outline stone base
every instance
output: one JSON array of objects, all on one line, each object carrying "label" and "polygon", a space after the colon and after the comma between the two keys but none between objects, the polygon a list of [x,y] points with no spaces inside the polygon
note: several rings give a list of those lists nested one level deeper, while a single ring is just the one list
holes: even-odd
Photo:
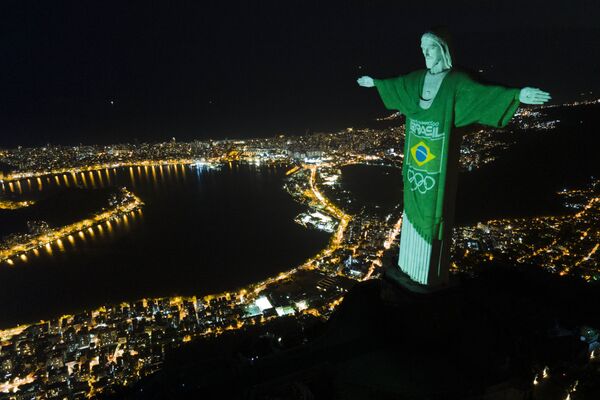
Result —
[{"label": "stone base", "polygon": [[448,284],[433,286],[421,284],[413,280],[397,266],[393,265],[387,267],[382,278],[381,291],[381,299],[388,304],[392,304],[401,303],[407,300],[407,296],[413,295],[417,297],[430,295],[452,289],[458,285],[458,280],[451,276]]}]

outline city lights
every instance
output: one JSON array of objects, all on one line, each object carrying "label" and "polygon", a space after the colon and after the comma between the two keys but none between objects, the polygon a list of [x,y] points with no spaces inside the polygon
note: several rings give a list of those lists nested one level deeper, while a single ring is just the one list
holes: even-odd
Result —
[{"label": "city lights", "polygon": [[[175,142],[152,144],[30,148],[3,151],[5,160],[18,168],[2,177],[0,209],[13,210],[33,206],[35,202],[20,197],[50,189],[76,187],[84,189],[114,187],[119,169],[130,179],[131,187],[120,191],[109,206],[90,217],[63,227],[43,227],[38,234],[16,236],[10,244],[0,248],[1,267],[18,267],[45,252],[53,257],[72,250],[76,241],[110,236],[113,229],[130,227],[130,220],[140,216],[143,202],[136,194],[138,188],[147,184],[155,185],[166,177],[181,180],[193,170],[194,177],[206,170],[244,163],[262,168],[285,167],[284,190],[305,209],[294,219],[301,225],[330,233],[329,243],[316,254],[296,266],[289,266],[270,278],[225,292],[198,297],[148,298],[106,306],[73,315],[68,315],[0,331],[0,343],[7,343],[4,370],[20,372],[0,382],[0,392],[6,393],[28,388],[33,393],[42,393],[50,386],[57,398],[68,391],[90,398],[122,385],[130,385],[161,368],[167,351],[194,340],[269,322],[276,318],[292,318],[301,315],[327,319],[341,303],[348,290],[357,282],[379,277],[383,274],[384,254],[396,246],[402,223],[400,206],[380,214],[368,210],[352,211],[352,199],[343,197],[341,168],[352,164],[375,165],[398,170],[403,160],[404,132],[402,127],[381,129],[350,128],[337,132],[294,137],[282,135],[265,139]],[[452,272],[468,272],[470,266],[505,259],[542,266],[560,275],[579,275],[590,281],[600,277],[596,261],[600,244],[600,212],[599,181],[594,180],[587,188],[568,188],[558,193],[572,213],[566,215],[491,220],[455,229]],[[493,161],[512,144],[501,139],[495,129],[480,129],[466,135],[459,154],[463,171],[475,170]],[[515,125],[521,129],[551,131],[561,121],[546,118],[543,107],[532,111],[524,111],[515,115]],[[31,344],[38,341],[45,346],[33,363],[14,368],[25,357],[30,357]],[[540,389],[552,378],[546,366],[534,376],[532,385]],[[590,352],[589,362],[597,362],[595,350]],[[578,388],[576,383],[569,388],[567,397]]]}]

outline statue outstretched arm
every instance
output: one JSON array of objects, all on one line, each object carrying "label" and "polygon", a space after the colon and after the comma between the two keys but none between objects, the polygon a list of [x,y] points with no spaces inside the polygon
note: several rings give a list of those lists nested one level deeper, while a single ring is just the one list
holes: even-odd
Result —
[{"label": "statue outstretched arm", "polygon": [[455,126],[458,127],[466,126],[475,123],[500,128],[506,126],[516,111],[520,103],[519,99],[521,90],[517,88],[511,88],[495,85],[489,85],[480,83],[474,80],[467,74],[457,70],[456,76],[457,82],[457,87],[455,97]]},{"label": "statue outstretched arm", "polygon": [[357,81],[358,85],[364,87],[374,87],[375,85],[373,78],[372,78],[368,76],[363,76],[357,79]]},{"label": "statue outstretched arm", "polygon": [[537,88],[526,87],[520,90],[519,97],[519,101],[524,104],[536,105],[543,104],[550,100],[551,98],[550,94],[541,90]]},{"label": "statue outstretched arm", "polygon": [[394,78],[382,79],[376,79],[369,76],[363,76],[356,80],[360,86],[369,88],[376,87],[379,95],[387,109],[398,111],[406,115],[411,108],[414,107],[414,99],[406,89],[405,79],[402,75]]}]

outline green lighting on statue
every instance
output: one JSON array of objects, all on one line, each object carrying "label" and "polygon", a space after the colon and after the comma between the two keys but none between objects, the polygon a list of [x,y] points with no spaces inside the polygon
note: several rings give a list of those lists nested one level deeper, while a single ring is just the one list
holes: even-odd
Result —
[{"label": "green lighting on statue", "polygon": [[399,111],[406,116],[403,175],[404,191],[404,210],[398,267],[414,281],[429,286],[447,285],[449,266],[449,250],[454,212],[454,197],[458,167],[458,152],[453,151],[460,141],[452,135],[453,128],[477,123],[494,127],[504,127],[510,121],[520,103],[536,105],[545,103],[551,98],[549,93],[530,87],[519,89],[480,84],[463,72],[453,69],[449,46],[444,34],[438,31],[429,31],[421,36],[421,48],[426,64],[426,69],[414,71],[405,75],[388,79],[374,79],[368,76],[360,77],[357,81],[361,87],[376,87],[386,108]]}]

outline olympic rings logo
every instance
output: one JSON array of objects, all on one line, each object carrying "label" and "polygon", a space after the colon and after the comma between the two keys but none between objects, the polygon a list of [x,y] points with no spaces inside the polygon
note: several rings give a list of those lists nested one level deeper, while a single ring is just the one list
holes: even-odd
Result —
[{"label": "olympic rings logo", "polygon": [[432,176],[424,175],[418,172],[414,172],[413,170],[409,169],[407,173],[408,180],[411,185],[411,191],[418,190],[420,194],[424,194],[435,186],[436,181]]}]

